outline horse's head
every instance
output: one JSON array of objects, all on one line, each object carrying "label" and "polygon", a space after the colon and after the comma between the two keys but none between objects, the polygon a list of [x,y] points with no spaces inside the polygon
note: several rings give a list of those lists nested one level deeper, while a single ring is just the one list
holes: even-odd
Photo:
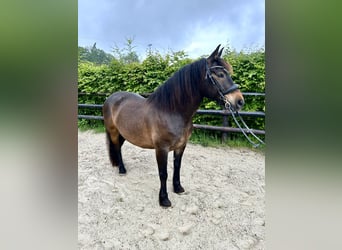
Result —
[{"label": "horse's head", "polygon": [[219,100],[220,102],[233,108],[234,110],[239,111],[244,104],[244,99],[239,89],[237,84],[235,84],[230,76],[233,72],[231,65],[224,61],[221,56],[223,49],[219,50],[220,46],[219,44],[211,55],[206,59],[206,92],[205,96],[210,98]]}]

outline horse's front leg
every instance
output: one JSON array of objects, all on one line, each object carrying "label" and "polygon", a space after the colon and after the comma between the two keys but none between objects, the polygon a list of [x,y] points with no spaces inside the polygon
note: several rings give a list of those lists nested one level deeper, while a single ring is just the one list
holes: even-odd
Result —
[{"label": "horse's front leg", "polygon": [[156,149],[156,155],[158,167],[159,174],[161,186],[160,187],[159,198],[159,202],[160,206],[166,207],[170,207],[171,205],[171,203],[169,199],[168,200],[167,188],[166,183],[168,175],[167,172],[167,163],[168,151],[163,149]]},{"label": "horse's front leg", "polygon": [[185,146],[181,148],[174,151],[174,169],[173,180],[173,184],[174,192],[176,193],[180,193],[184,192],[184,188],[181,186],[180,179],[180,174],[181,162],[184,150],[185,150]]}]

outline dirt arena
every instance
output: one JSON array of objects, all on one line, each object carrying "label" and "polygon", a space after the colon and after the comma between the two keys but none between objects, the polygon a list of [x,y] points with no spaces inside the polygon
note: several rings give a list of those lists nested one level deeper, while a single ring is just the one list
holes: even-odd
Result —
[{"label": "dirt arena", "polygon": [[123,176],[118,175],[118,169],[111,166],[107,151],[105,133],[82,132],[78,131],[78,248],[83,249],[175,249],[179,250],[188,249],[265,249],[265,154],[246,149],[202,147],[198,145],[188,144],[183,157],[181,172],[181,182],[186,192],[179,195],[172,192],[172,179],[173,169],[172,160],[173,154],[169,152],[168,177],[168,194],[173,206],[165,209],[159,206],[158,199],[159,188],[160,184],[154,150],[141,149],[127,142],[123,145],[122,152],[127,174]]}]

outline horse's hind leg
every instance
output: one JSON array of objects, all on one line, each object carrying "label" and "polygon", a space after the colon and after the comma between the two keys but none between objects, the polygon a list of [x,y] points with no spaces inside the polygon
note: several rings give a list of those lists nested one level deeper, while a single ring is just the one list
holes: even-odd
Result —
[{"label": "horse's hind leg", "polygon": [[109,149],[109,152],[110,160],[113,166],[118,166],[119,168],[119,173],[121,174],[125,174],[126,172],[126,170],[123,163],[121,151],[121,147],[125,140],[118,132],[116,133],[110,133],[107,131],[106,131]]},{"label": "horse's hind leg", "polygon": [[176,193],[180,193],[184,192],[184,188],[181,186],[180,179],[180,174],[181,162],[182,158],[185,148],[185,146],[181,148],[174,151],[174,169],[173,180],[173,184],[174,192]]}]

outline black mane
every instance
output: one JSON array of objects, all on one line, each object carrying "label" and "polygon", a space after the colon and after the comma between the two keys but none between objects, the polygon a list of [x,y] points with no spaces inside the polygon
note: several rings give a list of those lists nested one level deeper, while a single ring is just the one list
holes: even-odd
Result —
[{"label": "black mane", "polygon": [[200,94],[199,91],[199,86],[200,82],[204,80],[206,61],[204,58],[187,65],[183,67],[172,75],[167,81],[157,88],[157,90],[148,97],[147,101],[156,105],[160,109],[164,111],[172,112],[178,110],[183,107],[192,102],[193,98],[198,98]]}]

